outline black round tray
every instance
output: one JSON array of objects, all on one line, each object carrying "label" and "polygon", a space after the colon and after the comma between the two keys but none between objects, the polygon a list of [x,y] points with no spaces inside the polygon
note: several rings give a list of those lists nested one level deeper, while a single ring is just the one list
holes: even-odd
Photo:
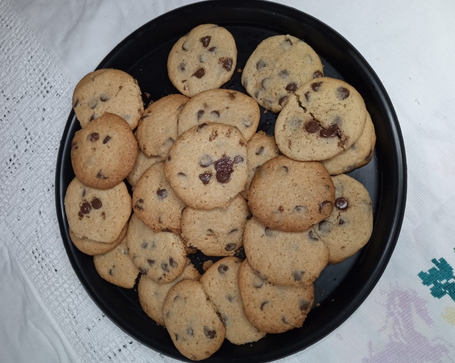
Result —
[{"label": "black round tray", "polygon": [[[263,362],[275,360],[297,352],[318,341],[339,326],[361,305],[381,276],[391,256],[399,235],[405,208],[407,181],[405,152],[399,124],[391,102],[382,84],[370,66],[354,47],[335,31],[316,19],[298,10],[271,2],[234,0],[226,1],[220,0],[196,3],[169,12],[149,22],[131,34],[110,52],[97,68],[114,68],[126,71],[138,80],[146,103],[177,91],[168,79],[166,65],[167,56],[173,44],[195,26],[205,23],[215,23],[228,29],[234,36],[238,49],[238,68],[242,69],[251,53],[262,40],[275,34],[290,34],[302,39],[312,46],[322,59],[326,76],[342,79],[354,86],[362,94],[375,126],[377,139],[374,157],[368,165],[349,174],[364,184],[372,196],[374,214],[374,229],[370,242],[355,255],[339,264],[327,266],[315,283],[315,304],[303,327],[282,334],[268,335],[258,342],[241,346],[232,345],[227,341],[207,362]],[[101,279],[94,268],[92,258],[78,251],[70,240],[63,202],[67,186],[74,176],[70,158],[70,145],[74,134],[80,127],[72,111],[64,131],[58,156],[56,174],[56,198],[57,214],[63,241],[72,265],[81,282],[91,297],[103,312],[124,331],[145,345],[168,356],[187,361],[175,348],[165,328],[157,325],[143,312],[138,301],[137,291],[119,288]],[[262,112],[259,129],[273,135],[276,115],[270,112]],[[222,87],[245,92],[240,82],[241,72],[235,72],[233,78]],[[201,264],[205,257],[198,255],[195,260]]]}]

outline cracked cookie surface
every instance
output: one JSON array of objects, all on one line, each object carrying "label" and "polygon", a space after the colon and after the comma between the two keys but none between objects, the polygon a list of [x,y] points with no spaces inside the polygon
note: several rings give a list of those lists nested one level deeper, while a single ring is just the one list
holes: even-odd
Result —
[{"label": "cracked cookie surface", "polygon": [[281,152],[291,158],[303,161],[321,161],[332,157],[347,149],[358,140],[364,128],[367,112],[363,98],[354,87],[343,81],[327,77],[322,77],[306,83],[294,93],[278,116],[275,126],[275,136],[277,144]]}]

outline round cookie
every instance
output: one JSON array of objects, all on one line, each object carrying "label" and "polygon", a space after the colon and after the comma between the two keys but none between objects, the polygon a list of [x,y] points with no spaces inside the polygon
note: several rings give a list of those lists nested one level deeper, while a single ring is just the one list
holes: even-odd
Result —
[{"label": "round cookie", "polygon": [[152,165],[142,176],[134,188],[132,199],[133,209],[137,217],[150,228],[155,232],[164,231],[171,231],[179,234],[181,230],[181,219],[182,211],[185,207],[184,203],[176,194],[171,187],[164,174],[164,162],[159,162]]},{"label": "round cookie", "polygon": [[163,314],[163,310],[164,302],[169,291],[174,285],[184,279],[199,280],[200,276],[199,272],[194,266],[189,259],[187,259],[186,266],[182,274],[172,282],[168,283],[158,283],[149,278],[144,275],[142,275],[138,284],[138,295],[140,304],[145,313],[158,324],[164,326],[165,324]]},{"label": "round cookie", "polygon": [[135,137],[126,121],[117,115],[109,113],[105,113],[84,128],[76,132],[72,140],[71,149],[71,160],[73,168],[75,174],[81,182],[88,186],[99,189],[108,189],[118,184],[128,176],[135,164],[138,152],[137,142]]},{"label": "round cookie", "polygon": [[263,40],[257,47],[248,59],[242,73],[242,84],[250,95],[264,108],[273,112],[279,112],[287,102],[289,97],[302,85],[311,79],[323,76],[323,66],[318,55],[307,43],[291,35],[276,35]]},{"label": "round cookie", "polygon": [[353,170],[361,167],[369,163],[373,157],[376,140],[376,135],[374,125],[370,115],[367,111],[367,117],[363,132],[357,141],[349,148],[329,159],[321,161],[331,175],[335,175],[343,173],[348,173]]},{"label": "round cookie", "polygon": [[256,172],[262,164],[271,159],[279,155],[279,150],[275,142],[274,136],[268,135],[263,131],[259,131],[249,140],[247,145],[248,173],[248,180],[245,189],[240,193],[246,200],[248,197],[248,193],[251,182]]},{"label": "round cookie", "polygon": [[343,174],[331,177],[335,186],[335,208],[330,216],[313,227],[313,230],[327,246],[329,250],[329,263],[334,264],[340,262],[353,255],[367,243],[371,236],[373,228],[373,216],[372,205],[369,193],[365,187],[359,182],[350,176]]},{"label": "round cookie", "polygon": [[164,304],[163,311],[165,325],[174,344],[181,354],[190,359],[197,361],[208,358],[220,348],[224,340],[226,332],[225,328],[219,317],[213,304],[206,295],[200,282],[192,280],[182,280],[170,289]]},{"label": "round cookie", "polygon": [[302,162],[290,159],[286,156],[280,155],[264,163],[257,171],[250,186],[248,198],[248,204],[252,213],[263,225],[273,229],[288,232],[302,232],[309,229],[312,225],[319,222],[329,216],[332,211],[335,199],[335,195],[333,183],[325,167],[320,162]]},{"label": "round cookie", "polygon": [[276,285],[264,280],[258,275],[254,271],[248,262],[248,260],[244,260],[239,270],[239,285],[240,291],[244,304],[245,313],[251,324],[261,331],[269,333],[282,333],[302,326],[314,302],[314,288],[313,284],[308,284],[297,287]]},{"label": "round cookie", "polygon": [[66,191],[64,202],[66,214],[70,230],[79,238],[85,238],[99,242],[111,243],[117,240],[123,228],[127,222],[131,214],[131,198],[124,182],[120,183],[111,189],[103,190],[96,189],[85,186],[79,179],[75,178],[70,183]]},{"label": "round cookie", "polygon": [[126,178],[127,182],[133,187],[135,186],[141,177],[145,172],[149,168],[154,164],[162,160],[160,157],[147,157],[140,149],[134,166],[130,173]]},{"label": "round cookie", "polygon": [[138,268],[140,272],[156,282],[163,283],[171,282],[181,275],[186,265],[186,252],[184,244],[179,235],[171,232],[160,232],[156,233],[148,227],[133,213],[129,225],[126,238],[130,256],[133,262]]},{"label": "round cookie", "polygon": [[232,90],[224,89],[214,89],[199,93],[190,100],[185,106],[179,116],[178,127],[178,131],[179,135],[194,126],[206,122],[212,122],[228,124],[237,127],[247,141],[251,139],[255,133],[259,124],[260,116],[260,110],[256,101],[243,93]]},{"label": "round cookie", "polygon": [[140,149],[147,157],[158,156],[164,161],[169,150],[177,138],[178,134],[177,129],[178,118],[181,111],[189,99],[185,96],[178,94],[171,94],[156,101],[146,108],[140,121],[136,131],[136,135]]},{"label": "round cookie", "polygon": [[126,120],[132,130],[135,129],[142,114],[144,108],[140,89],[136,80],[130,75],[123,71],[115,69],[101,69],[90,73],[83,77],[76,86],[73,93],[72,102],[73,108],[82,128],[86,127],[92,121],[101,116],[106,112],[115,114]]},{"label": "round cookie", "polygon": [[275,284],[280,285],[301,286],[301,285],[314,282],[321,272],[327,265],[329,258],[329,251],[327,247],[312,230],[301,232],[284,232],[270,229],[260,223],[254,217],[246,223],[243,242],[245,253],[251,266],[263,279]]},{"label": "round cookie", "polygon": [[349,148],[360,136],[364,128],[367,115],[365,104],[362,97],[352,86],[341,80],[326,77],[322,77],[308,82],[299,88],[289,100],[278,116],[275,125],[275,136],[277,144],[281,152],[291,158],[303,161],[321,161],[332,157]]},{"label": "round cookie", "polygon": [[267,334],[258,330],[249,322],[245,314],[238,282],[238,273],[242,260],[235,257],[225,257],[212,265],[203,275],[200,280],[204,290],[217,309],[223,321],[226,328],[226,339],[233,344],[240,345],[257,341],[264,337]]},{"label": "round cookie", "polygon": [[213,24],[203,24],[194,28],[187,34],[179,39],[172,48],[169,54],[167,62],[167,66],[169,78],[175,87],[183,94],[189,97],[192,97],[201,92],[206,90],[218,88],[228,81],[232,76],[236,66],[237,60],[237,50],[234,38],[228,30],[220,26]]},{"label": "round cookie", "polygon": [[247,165],[246,140],[237,128],[229,125],[214,123],[203,123],[188,130],[180,136],[171,149],[165,163],[165,174],[175,192],[189,207],[201,209],[225,208],[234,197],[243,190],[247,181]]},{"label": "round cookie", "polygon": [[243,244],[242,240],[244,228],[247,221],[251,216],[247,203],[241,195],[237,195],[231,202],[226,209],[221,208],[217,208],[210,210],[201,210],[188,207],[183,211],[181,223],[182,231],[182,237],[185,239],[187,246],[196,248],[207,256],[233,256],[236,252]]},{"label": "round cookie", "polygon": [[118,246],[122,242],[126,235],[127,229],[128,224],[125,224],[125,226],[122,230],[118,238],[114,242],[110,243],[99,242],[95,241],[85,238],[79,238],[73,233],[71,229],[69,231],[69,235],[71,240],[78,250],[86,254],[91,256],[103,254],[108,252],[112,250]]},{"label": "round cookie", "polygon": [[139,271],[132,261],[128,253],[128,248],[124,239],[116,248],[104,254],[94,256],[93,260],[95,268],[99,275],[105,280],[117,286],[129,289],[132,289],[135,285],[136,280],[139,274]]}]

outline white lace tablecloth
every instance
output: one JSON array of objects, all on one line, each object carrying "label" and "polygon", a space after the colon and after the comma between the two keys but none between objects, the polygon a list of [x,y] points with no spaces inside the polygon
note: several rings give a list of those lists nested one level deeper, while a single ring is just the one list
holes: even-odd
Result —
[{"label": "white lace tablecloth", "polygon": [[[63,246],[56,217],[54,184],[58,147],[71,106],[72,89],[81,77],[94,69],[109,51],[131,32],[164,12],[192,2],[187,0],[84,1],[70,0],[0,0],[0,162],[0,348],[0,362],[151,362],[174,361],[143,346],[118,328],[97,308],[76,277]],[[287,0],[281,2],[313,15],[339,32],[361,52],[382,80],[394,104],[404,136],[408,163],[408,201],[401,234],[395,251],[381,279],[361,307],[341,326],[325,338],[302,352],[286,358],[281,362],[359,362],[363,363],[414,362],[455,362],[455,225],[452,211],[455,201],[455,2],[451,0],[422,1],[402,0],[365,1],[357,0]]]}]

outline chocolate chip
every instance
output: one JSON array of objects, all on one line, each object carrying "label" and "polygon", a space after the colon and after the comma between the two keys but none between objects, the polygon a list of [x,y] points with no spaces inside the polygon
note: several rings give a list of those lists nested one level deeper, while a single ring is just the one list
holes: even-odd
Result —
[{"label": "chocolate chip", "polygon": [[315,79],[313,78],[318,78],[323,77],[323,73],[320,71],[318,70],[314,72],[312,78]]},{"label": "chocolate chip", "polygon": [[285,40],[285,42],[289,44],[289,45],[293,45],[292,41],[291,40],[291,39],[286,37]]},{"label": "chocolate chip", "polygon": [[330,229],[331,225],[330,222],[326,221],[328,220],[324,220],[320,222],[319,222],[318,226],[318,230],[323,233],[329,233],[331,228]]},{"label": "chocolate chip", "polygon": [[106,102],[110,100],[110,98],[106,93],[105,95],[104,93],[100,95],[100,99],[102,102]]},{"label": "chocolate chip", "polygon": [[244,160],[244,158],[242,156],[238,155],[234,157],[233,164],[238,164],[243,162]]},{"label": "chocolate chip", "polygon": [[289,71],[285,69],[283,70],[281,70],[278,74],[279,77],[283,79],[288,77],[289,75]]},{"label": "chocolate chip", "polygon": [[207,167],[211,165],[212,163],[212,158],[208,155],[204,155],[200,157],[199,161],[199,165],[202,167]]},{"label": "chocolate chip", "polygon": [[196,115],[197,116],[197,120],[201,120],[199,119],[204,115],[205,111],[203,110],[199,110]]},{"label": "chocolate chip", "polygon": [[202,182],[205,186],[206,185],[210,182],[212,175],[213,174],[209,171],[201,174],[199,174],[199,178]]},{"label": "chocolate chip", "polygon": [[203,123],[199,125],[198,125],[196,129],[197,132],[200,132],[198,131],[205,127],[208,126],[207,123]]},{"label": "chocolate chip", "polygon": [[186,70],[186,64],[182,62],[182,63],[179,64],[178,68],[180,72],[185,72]]},{"label": "chocolate chip", "polygon": [[96,99],[93,99],[89,101],[88,104],[89,108],[93,109],[97,106],[98,102]]},{"label": "chocolate chip", "polygon": [[231,230],[227,233],[230,234],[234,233],[238,231],[239,230],[235,228]]},{"label": "chocolate chip", "polygon": [[156,193],[160,199],[165,199],[167,197],[168,193],[169,192],[165,189],[158,188],[156,192]]},{"label": "chocolate chip", "polygon": [[264,231],[264,232],[266,236],[270,237],[272,236],[272,232],[271,232],[270,228],[266,227]]},{"label": "chocolate chip", "polygon": [[235,296],[233,296],[229,294],[228,293],[227,297],[226,297],[228,301],[232,303],[233,302],[236,300]]},{"label": "chocolate chip", "polygon": [[285,316],[282,316],[281,320],[284,324],[288,325],[289,323],[287,321]]},{"label": "chocolate chip", "polygon": [[173,268],[179,267],[178,266],[177,260],[176,262],[172,257],[170,258],[169,259],[169,265]]},{"label": "chocolate chip", "polygon": [[216,172],[216,178],[218,182],[222,183],[226,183],[230,181],[231,174],[234,172],[232,165],[234,164],[230,161],[230,158],[225,155],[220,159],[214,162],[214,164]]},{"label": "chocolate chip", "polygon": [[108,135],[104,138],[103,143],[104,144],[105,144],[111,140],[111,137]]},{"label": "chocolate chip", "polygon": [[305,273],[305,271],[294,271],[292,275],[293,279],[296,281],[301,281]]},{"label": "chocolate chip", "polygon": [[332,208],[332,202],[328,201],[324,201],[319,204],[319,211],[321,214],[325,214],[323,212],[324,209],[328,209],[326,207]]},{"label": "chocolate chip", "polygon": [[257,155],[262,155],[264,151],[265,150],[263,146],[262,146],[254,153]]},{"label": "chocolate chip", "polygon": [[256,68],[257,70],[261,70],[263,68],[267,66],[266,62],[263,60],[259,60],[256,64]]},{"label": "chocolate chip", "polygon": [[302,311],[307,311],[310,306],[310,302],[302,299],[301,301],[300,299],[299,305],[299,309]]},{"label": "chocolate chip", "polygon": [[147,259],[147,263],[150,264],[148,265],[152,267],[155,263],[156,261],[151,259]]},{"label": "chocolate chip", "polygon": [[259,288],[257,289],[262,288],[263,284],[264,286],[264,281],[260,278],[256,276],[255,277],[253,281],[253,287],[257,288]]},{"label": "chocolate chip", "polygon": [[338,87],[337,90],[337,96],[340,100],[344,100],[347,99],[350,95],[350,93],[348,89],[344,87]]},{"label": "chocolate chip", "polygon": [[188,49],[186,45],[187,45],[185,41],[183,44],[182,42],[182,50],[187,51],[188,51]]},{"label": "chocolate chip", "polygon": [[216,47],[211,47],[210,49],[209,47],[209,52],[215,53],[217,49]]},{"label": "chocolate chip", "polygon": [[218,134],[218,130],[215,129],[215,131],[214,129],[209,137],[209,141],[212,141],[217,138]]},{"label": "chocolate chip", "polygon": [[109,270],[109,274],[110,276],[114,276],[114,272],[112,271],[115,269],[112,268],[110,269]]},{"label": "chocolate chip", "polygon": [[138,199],[135,204],[134,207],[134,209],[141,211],[145,210],[144,209],[142,205],[140,205],[144,203],[144,200],[142,199]]},{"label": "chocolate chip", "polygon": [[218,268],[218,272],[221,274],[223,274],[229,270],[229,267],[228,266],[224,264],[220,264]]},{"label": "chocolate chip", "polygon": [[305,130],[309,133],[315,133],[320,131],[321,130],[321,126],[320,126],[319,122],[318,122],[314,120],[310,120],[312,121],[308,121],[305,125]]},{"label": "chocolate chip", "polygon": [[298,88],[297,83],[293,82],[291,83],[290,83],[285,87],[286,91],[291,92],[289,93],[294,93],[297,89]]},{"label": "chocolate chip", "polygon": [[215,110],[211,112],[211,115],[218,118],[219,116],[220,118],[220,112],[216,110]]},{"label": "chocolate chip", "polygon": [[77,143],[73,141],[72,146],[71,144],[72,149],[77,150],[79,147]]},{"label": "chocolate chip", "polygon": [[170,272],[168,263],[162,263],[161,266],[162,270],[165,272]]},{"label": "chocolate chip", "polygon": [[279,212],[283,212],[284,210],[283,206],[279,206],[278,209]]},{"label": "chocolate chip", "polygon": [[140,268],[139,266],[139,271],[140,273],[145,275],[146,274],[147,274],[149,269],[141,266]]},{"label": "chocolate chip", "polygon": [[80,212],[83,214],[89,214],[91,210],[91,204],[86,201],[84,202],[80,205]]},{"label": "chocolate chip", "polygon": [[323,82],[314,82],[316,83],[312,83],[311,86],[313,90],[313,91],[317,92],[319,90],[322,83]]},{"label": "chocolate chip", "polygon": [[289,96],[284,96],[280,98],[278,102],[279,105],[281,106],[287,101],[288,97]]},{"label": "chocolate chip", "polygon": [[96,178],[105,180],[109,178],[107,177],[103,174],[101,170],[97,173]]},{"label": "chocolate chip", "polygon": [[339,224],[340,225],[344,225],[345,223],[346,222],[342,219],[339,219],[338,225]]},{"label": "chocolate chip", "polygon": [[210,339],[214,339],[216,336],[217,335],[216,330],[211,330],[207,327],[204,326],[204,332],[205,336],[209,338]]},{"label": "chocolate chip", "polygon": [[95,142],[99,140],[100,136],[99,133],[95,132],[94,132],[89,135],[89,139],[91,142]]},{"label": "chocolate chip", "polygon": [[194,332],[192,328],[191,327],[187,327],[186,332],[189,336],[194,336]]},{"label": "chocolate chip", "polygon": [[82,192],[82,197],[85,197],[86,195],[86,189],[84,188]]},{"label": "chocolate chip", "polygon": [[265,305],[269,303],[268,301],[263,301],[261,304],[260,309],[263,310]]},{"label": "chocolate chip", "polygon": [[194,76],[199,79],[203,77],[205,74],[205,69],[201,67],[202,68],[199,68],[195,73],[194,72],[192,76]]},{"label": "chocolate chip", "polygon": [[324,138],[329,138],[340,137],[341,139],[342,133],[340,129],[337,124],[332,124],[328,128],[320,130],[320,136]]},{"label": "chocolate chip", "polygon": [[236,96],[235,92],[229,92],[228,95],[229,99],[233,101],[234,99],[235,101]]},{"label": "chocolate chip", "polygon": [[73,108],[77,107],[79,104],[79,99],[75,99],[77,100],[73,103]]},{"label": "chocolate chip", "polygon": [[90,118],[89,121],[92,121],[96,119],[97,117],[98,116],[94,113],[93,113]]},{"label": "chocolate chip", "polygon": [[91,202],[91,206],[95,209],[100,209],[102,207],[102,203],[101,200],[95,197],[96,198],[93,198]]},{"label": "chocolate chip", "polygon": [[214,236],[215,234],[215,232],[211,229],[207,229],[206,235],[209,236]]},{"label": "chocolate chip", "polygon": [[225,58],[223,57],[219,59],[219,62],[225,70],[229,72],[232,68],[233,62],[232,58]]},{"label": "chocolate chip", "polygon": [[298,205],[294,207],[294,209],[296,212],[300,212],[304,211],[305,207],[301,205]]},{"label": "chocolate chip", "polygon": [[308,233],[308,235],[309,239],[314,241],[318,241],[319,239],[316,234],[315,234],[313,230],[310,230]]},{"label": "chocolate chip", "polygon": [[177,175],[179,176],[186,177],[186,174],[182,172],[179,172]]},{"label": "chocolate chip", "polygon": [[288,173],[289,172],[289,168],[286,166],[282,166],[282,170],[286,173]]},{"label": "chocolate chip", "polygon": [[174,333],[175,341],[178,341],[179,337],[180,336],[176,333]]},{"label": "chocolate chip", "polygon": [[234,243],[229,243],[225,246],[225,250],[228,251],[232,251],[236,248],[236,244]]},{"label": "chocolate chip", "polygon": [[143,241],[141,244],[141,248],[144,249],[146,249],[148,246],[148,242],[147,241]]},{"label": "chocolate chip", "polygon": [[349,207],[347,198],[342,197],[340,197],[335,200],[335,205],[337,209],[341,210],[345,210]]},{"label": "chocolate chip", "polygon": [[252,126],[253,122],[252,120],[247,120],[243,119],[242,121],[242,125],[246,126],[244,127],[248,127]]},{"label": "chocolate chip", "polygon": [[200,38],[200,42],[201,42],[204,48],[207,48],[211,40],[211,36],[207,36]]}]

